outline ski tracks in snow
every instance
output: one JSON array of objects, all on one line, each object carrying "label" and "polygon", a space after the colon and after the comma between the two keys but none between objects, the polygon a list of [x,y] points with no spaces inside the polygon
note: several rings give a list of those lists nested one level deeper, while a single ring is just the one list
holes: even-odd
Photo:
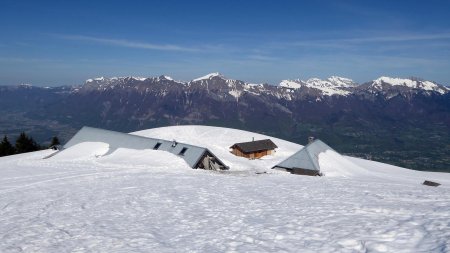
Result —
[{"label": "ski tracks in snow", "polygon": [[[444,186],[436,188],[400,181],[384,180],[380,177],[341,178],[296,176],[281,172],[252,176],[248,173],[214,173],[198,170],[192,170],[180,162],[163,163],[164,158],[155,156],[148,158],[158,165],[153,168],[144,163],[121,161],[122,157],[131,155],[124,150],[109,157],[75,161],[41,160],[34,154],[0,164],[0,252],[224,252],[448,252],[450,248],[450,188]],[[137,152],[136,156],[144,160],[145,154]]]}]

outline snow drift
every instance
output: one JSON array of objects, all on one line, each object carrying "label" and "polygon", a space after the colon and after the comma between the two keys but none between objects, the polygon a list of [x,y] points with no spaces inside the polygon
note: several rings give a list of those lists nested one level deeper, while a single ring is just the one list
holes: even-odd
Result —
[{"label": "snow drift", "polygon": [[[321,166],[337,176],[313,177],[300,176],[269,169],[299,150],[302,146],[275,138],[239,130],[201,126],[178,126],[146,130],[134,133],[138,135],[177,140],[207,147],[231,167],[227,172],[215,172],[191,169],[183,160],[173,154],[151,150],[118,149],[108,154],[109,147],[101,143],[87,143],[75,146],[50,159],[42,159],[54,151],[48,150],[0,158],[0,252],[186,252],[372,252],[445,252],[450,246],[450,215],[450,174],[414,171],[385,164],[325,152],[319,155]],[[236,142],[253,139],[271,138],[279,148],[274,155],[255,160],[250,160],[232,155],[227,148]],[[443,184],[437,188],[420,185],[426,178]],[[361,167],[369,173],[361,173]]]}]

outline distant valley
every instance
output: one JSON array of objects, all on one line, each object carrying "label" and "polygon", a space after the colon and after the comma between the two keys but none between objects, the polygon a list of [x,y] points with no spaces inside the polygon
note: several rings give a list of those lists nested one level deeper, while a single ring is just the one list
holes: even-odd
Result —
[{"label": "distant valley", "polygon": [[164,75],[149,78],[131,77],[96,78],[87,80],[83,85],[44,88],[27,85],[0,86],[0,133],[15,137],[24,130],[40,142],[48,141],[55,135],[66,141],[80,128],[85,125],[127,132],[168,125],[197,124],[231,127],[257,132],[304,144],[309,135],[322,139],[339,152],[350,155],[380,161],[418,170],[450,171],[450,89],[446,86],[415,78],[404,79],[385,77],[359,84],[347,78],[333,77],[323,80],[315,78],[304,80],[282,80],[279,85],[253,84],[228,78],[218,73],[213,73],[190,81],[178,81]]}]

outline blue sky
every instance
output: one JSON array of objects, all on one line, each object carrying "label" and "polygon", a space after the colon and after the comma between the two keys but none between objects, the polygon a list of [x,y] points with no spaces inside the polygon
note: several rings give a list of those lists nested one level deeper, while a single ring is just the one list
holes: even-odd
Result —
[{"label": "blue sky", "polygon": [[153,76],[165,74],[180,80],[190,80],[211,72],[220,72],[228,77],[257,83],[264,82],[276,84],[283,79],[289,79],[317,77],[324,78],[334,75],[349,77],[359,82],[369,81],[383,75],[398,77],[416,76],[450,85],[450,1],[336,1],[317,0],[313,1],[171,1],[19,1],[1,0],[0,8],[0,85],[27,83],[47,86],[81,84],[86,79],[99,76]]}]

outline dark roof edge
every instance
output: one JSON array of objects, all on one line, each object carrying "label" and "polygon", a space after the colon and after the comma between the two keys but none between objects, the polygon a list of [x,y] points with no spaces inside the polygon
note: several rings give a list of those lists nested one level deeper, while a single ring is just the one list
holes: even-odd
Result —
[{"label": "dark roof edge", "polygon": [[[236,143],[229,147],[232,148],[237,148],[241,151],[246,154],[248,153],[252,153],[267,150],[272,150],[279,147],[270,139],[266,139],[262,140],[252,141],[246,142]],[[259,147],[259,146],[263,146],[264,147]],[[271,146],[269,147],[266,146]]]},{"label": "dark roof edge", "polygon": [[264,139],[260,140],[256,140],[245,142],[236,143],[231,146],[242,144],[245,144],[255,142],[269,141],[273,143],[277,148],[278,146],[270,139]]}]

